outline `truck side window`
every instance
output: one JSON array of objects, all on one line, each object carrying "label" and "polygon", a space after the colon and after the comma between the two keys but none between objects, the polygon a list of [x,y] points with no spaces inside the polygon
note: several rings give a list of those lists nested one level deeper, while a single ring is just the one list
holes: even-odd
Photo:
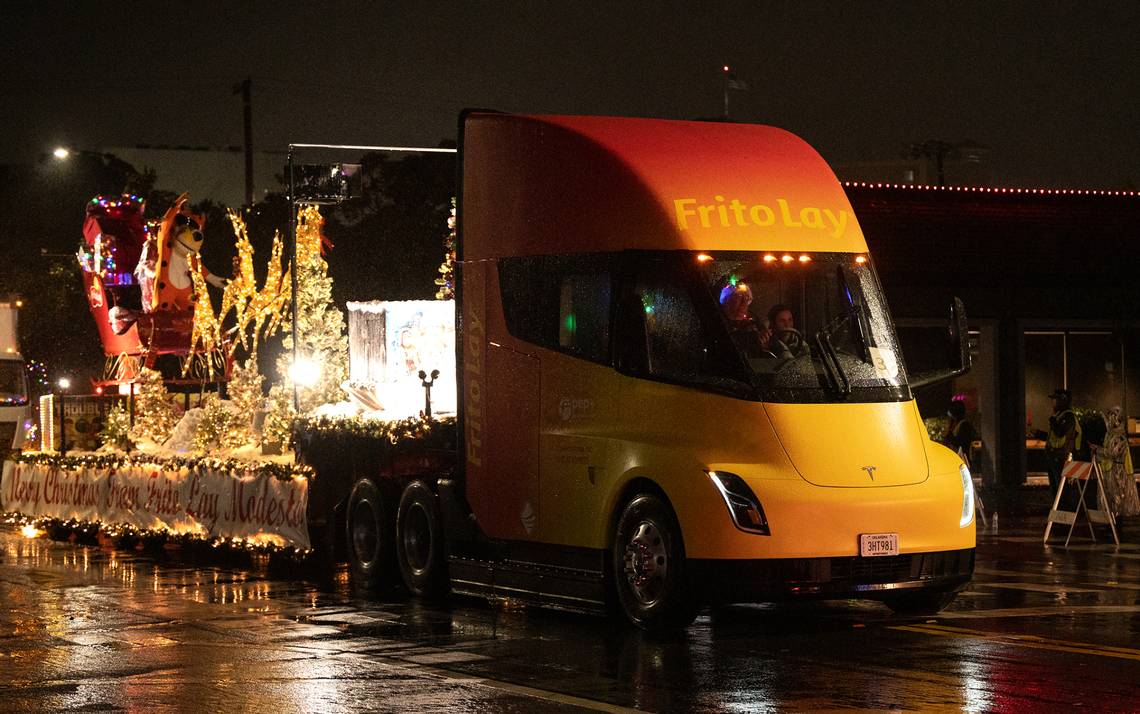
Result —
[{"label": "truck side window", "polygon": [[508,329],[513,336],[536,345],[604,364],[610,364],[610,336],[612,283],[611,256],[588,254],[582,255],[539,256],[499,259],[498,266],[501,298]]},{"label": "truck side window", "polygon": [[623,327],[618,360],[620,368],[630,372],[690,384],[706,384],[713,380],[732,377],[731,371],[718,356],[721,352],[708,335],[687,285],[672,278],[672,270],[642,270],[634,279],[623,299],[620,309]]},{"label": "truck side window", "polygon": [[608,363],[610,340],[611,275],[606,273],[566,274],[560,282],[559,311],[558,321],[559,329],[559,347],[593,361]]},{"label": "truck side window", "polygon": [[682,286],[666,284],[651,285],[640,284],[637,291],[642,303],[645,319],[648,372],[654,375],[677,378],[691,377],[700,374],[703,346],[701,325],[687,290]]}]

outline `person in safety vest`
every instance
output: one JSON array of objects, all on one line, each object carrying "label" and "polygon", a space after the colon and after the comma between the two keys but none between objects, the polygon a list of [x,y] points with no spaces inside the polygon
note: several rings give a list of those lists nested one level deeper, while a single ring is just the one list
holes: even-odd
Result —
[{"label": "person in safety vest", "polygon": [[1048,475],[1051,492],[1055,492],[1060,483],[1062,468],[1072,452],[1082,447],[1082,437],[1080,423],[1071,407],[1071,394],[1069,390],[1058,388],[1049,397],[1053,403],[1053,414],[1049,419],[1050,428],[1047,435],[1045,451],[1048,462]]},{"label": "person in safety vest", "polygon": [[949,405],[947,413],[949,420],[947,432],[942,443],[964,456],[968,466],[973,467],[969,460],[972,444],[977,437],[976,432],[971,422],[966,419],[966,410],[965,403],[960,400],[952,400]]}]

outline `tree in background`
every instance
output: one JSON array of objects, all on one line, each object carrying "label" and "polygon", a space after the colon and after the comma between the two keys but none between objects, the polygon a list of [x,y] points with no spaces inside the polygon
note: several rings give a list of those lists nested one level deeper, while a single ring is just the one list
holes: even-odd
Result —
[{"label": "tree in background", "polygon": [[327,213],[326,235],[339,247],[328,255],[329,271],[336,278],[332,296],[341,307],[349,300],[391,300],[432,299],[437,289],[435,281],[440,275],[440,233],[450,214],[455,193],[455,156],[447,154],[417,154],[395,157],[390,154],[368,154],[362,158],[362,195],[339,204]]},{"label": "tree in background", "polygon": [[153,191],[156,175],[152,172],[143,172],[109,154],[78,153],[63,162],[47,157],[33,165],[0,167],[0,245],[4,246],[4,260],[0,261],[0,280],[6,293],[18,293],[26,299],[20,320],[21,351],[25,357],[45,364],[51,382],[58,376],[67,375],[78,385],[101,375],[104,359],[94,323],[87,317],[88,309],[75,252],[82,240],[82,228],[88,201],[97,194],[116,195],[126,192],[147,196]]},{"label": "tree in background", "polygon": [[439,269],[440,276],[434,281],[438,288],[435,297],[441,300],[451,300],[455,299],[454,268],[456,256],[456,211],[455,200],[452,199],[451,213],[447,222],[449,232],[444,241],[444,260]]}]

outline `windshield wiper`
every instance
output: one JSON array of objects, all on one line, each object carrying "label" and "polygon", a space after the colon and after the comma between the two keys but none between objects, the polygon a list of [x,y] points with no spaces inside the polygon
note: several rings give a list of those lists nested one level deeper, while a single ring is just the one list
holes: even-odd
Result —
[{"label": "windshield wiper", "polygon": [[815,335],[815,340],[820,349],[821,359],[829,380],[840,393],[846,396],[851,394],[850,382],[840,363],[834,347],[831,342],[830,335],[822,330]]},{"label": "windshield wiper", "polygon": [[823,327],[814,335],[814,339],[820,350],[820,356],[830,383],[845,397],[851,394],[851,388],[850,381],[841,365],[835,348],[831,341],[831,334],[848,319],[852,316],[852,312],[847,312]]},{"label": "windshield wiper", "polygon": [[837,272],[842,289],[842,297],[848,306],[848,317],[851,313],[855,314],[854,326],[859,342],[858,346],[860,359],[870,364],[873,362],[870,351],[871,343],[869,338],[870,332],[867,316],[867,309],[861,298],[856,298],[851,288],[846,271],[838,265]]}]

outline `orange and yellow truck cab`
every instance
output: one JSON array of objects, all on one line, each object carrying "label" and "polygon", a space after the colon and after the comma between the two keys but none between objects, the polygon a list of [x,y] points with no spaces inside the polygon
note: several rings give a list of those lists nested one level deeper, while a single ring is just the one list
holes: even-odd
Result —
[{"label": "orange and yellow truck cab", "polygon": [[[437,501],[436,536],[449,590],[517,598],[570,609],[616,609],[640,627],[655,628],[689,623],[701,604],[805,597],[876,598],[901,611],[937,611],[970,580],[975,559],[971,476],[956,454],[930,441],[919,415],[887,305],[857,219],[834,173],[812,148],[789,132],[769,126],[601,117],[531,116],[470,112],[461,117],[458,213],[457,367],[459,436],[453,468],[425,482]],[[395,548],[410,537],[396,528]]]}]

